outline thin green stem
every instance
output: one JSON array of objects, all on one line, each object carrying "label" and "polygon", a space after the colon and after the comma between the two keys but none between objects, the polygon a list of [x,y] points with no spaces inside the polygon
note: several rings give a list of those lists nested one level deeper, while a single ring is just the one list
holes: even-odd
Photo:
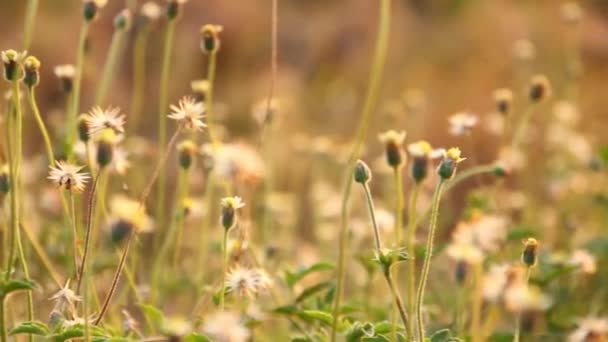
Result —
[{"label": "thin green stem", "polygon": [[94,211],[96,204],[96,191],[99,180],[102,175],[102,170],[100,170],[96,176],[89,194],[88,202],[87,207],[86,226],[86,230],[84,244],[84,250],[83,252],[79,270],[78,269],[76,292],[78,294],[82,284],[83,276],[86,271],[86,262],[88,257],[91,241],[91,234],[93,229],[94,217]]},{"label": "thin green stem", "polygon": [[205,106],[207,121],[207,129],[210,140],[214,151],[217,151],[220,143],[217,137],[214,126],[216,123],[213,107],[214,87],[216,69],[216,64],[217,52],[214,51],[209,54],[207,74],[207,79],[209,83],[209,88],[205,98]]},{"label": "thin green stem", "polygon": [[515,151],[519,149],[526,131],[527,132],[530,120],[534,107],[535,107],[533,103],[530,103],[524,112],[517,126],[513,136],[511,144],[511,148]]},{"label": "thin green stem", "polygon": [[68,124],[67,145],[67,154],[68,160],[73,160],[74,147],[76,140],[76,130],[77,126],[76,122],[76,118],[79,111],[79,106],[82,80],[83,76],[85,57],[86,42],[90,25],[89,21],[84,21],[80,32],[76,62],[76,71],[74,77],[73,91],[71,97],[72,102],[68,114],[68,118],[67,126]]},{"label": "thin green stem", "polygon": [[10,210],[10,228],[8,252],[5,280],[9,280],[10,278],[13,265],[15,250],[15,238],[18,227],[18,223],[17,214],[19,210],[18,205],[18,184],[17,177],[18,173],[17,168],[17,151],[15,138],[16,130],[16,120],[15,105],[18,101],[18,98],[13,91],[13,95],[12,107],[8,114],[7,132],[8,140],[8,153],[9,169],[11,184],[11,188],[9,192]]},{"label": "thin green stem", "polygon": [[[521,312],[519,312],[516,317],[516,325],[514,333],[513,342],[518,342],[520,341],[521,329]],[[525,280],[525,285],[528,286],[531,272],[531,267],[527,266],[529,267],[526,267]]]},{"label": "thin green stem", "polygon": [[[20,234],[21,225],[17,231],[17,235],[16,239],[19,256],[19,258],[25,279],[29,281],[30,279],[29,271],[29,267],[26,259],[25,252],[21,238],[21,232]],[[26,291],[27,305],[27,317],[29,321],[34,321],[34,307],[33,296],[32,291]],[[30,342],[33,341],[33,335],[30,334],[28,338]]]},{"label": "thin green stem", "polygon": [[114,31],[111,41],[110,47],[103,71],[102,76],[96,96],[95,100],[95,104],[100,105],[104,104],[114,76],[116,72],[116,66],[119,59],[122,44],[125,34],[124,30],[119,29]]},{"label": "thin green stem", "polygon": [[445,180],[440,180],[433,195],[431,217],[426,247],[425,257],[422,268],[420,280],[416,296],[416,317],[418,333],[418,341],[425,341],[425,333],[423,324],[422,307],[424,299],[424,294],[428,277],[430,271],[431,261],[433,250],[434,239],[438,216],[440,200],[445,183]]},{"label": "thin green stem", "polygon": [[482,296],[483,292],[482,283],[483,267],[482,263],[478,263],[473,265],[474,271],[474,289],[472,293],[472,305],[471,324],[470,335],[472,339],[472,342],[477,342],[482,341],[481,318],[481,309],[483,302]]},{"label": "thin green stem", "polygon": [[[413,189],[411,191],[409,200],[408,211],[407,242],[407,249],[414,257],[408,261],[408,317],[415,317],[415,301],[414,301],[416,289],[416,268],[415,245],[415,239],[417,224],[416,225],[417,213],[417,201],[421,186],[419,183],[414,183]],[[413,320],[410,320],[409,331],[414,332]]]},{"label": "thin green stem", "polygon": [[201,221],[199,248],[198,263],[198,271],[199,273],[196,279],[199,284],[204,284],[205,271],[207,268],[206,264],[208,252],[208,239],[211,225],[213,224],[213,219],[214,215],[213,212],[215,200],[214,201],[215,193],[215,175],[211,170],[207,177],[207,182],[203,197],[205,200],[205,209],[207,214]]},{"label": "thin green stem", "polygon": [[403,190],[402,171],[401,167],[394,168],[395,188],[395,221],[394,226],[396,242],[397,245],[400,246],[402,242],[402,226],[403,222],[404,196]]},{"label": "thin green stem", "polygon": [[[173,42],[176,24],[176,20],[169,20],[165,35],[160,82],[158,118],[159,132],[159,155],[164,155],[167,141],[167,115],[169,107],[168,101],[169,93],[168,95],[170,76],[170,71],[171,59],[173,48]],[[159,180],[157,185],[156,218],[158,224],[163,225],[165,220],[164,213],[164,209],[166,190],[166,173],[165,168],[161,166],[159,173]]]},{"label": "thin green stem", "polygon": [[74,271],[73,269],[74,274],[78,274],[78,259],[79,255],[78,238],[78,231],[76,217],[76,213],[74,196],[71,191],[68,191],[68,195],[70,204],[71,222],[72,229],[73,251],[73,263]]},{"label": "thin green stem", "polygon": [[224,311],[225,301],[225,279],[227,270],[228,258],[227,243],[228,245],[228,236],[229,230],[224,229],[222,244],[222,270],[220,290],[219,307],[220,311]]},{"label": "thin green stem", "polygon": [[31,87],[32,88],[28,87],[27,96],[28,101],[31,109],[34,114],[44,141],[46,149],[49,164],[54,163],[55,159],[51,142],[49,135],[43,120],[40,114],[40,112],[35,99],[35,88]]},{"label": "thin green stem", "polygon": [[8,340],[6,324],[5,311],[5,297],[1,295],[0,300],[0,342],[7,342]]},{"label": "thin green stem", "polygon": [[35,23],[36,15],[39,3],[39,0],[29,0],[26,11],[26,16],[24,32],[24,43],[23,50],[29,50],[31,44]]},{"label": "thin green stem", "polygon": [[341,221],[338,238],[339,242],[338,250],[337,275],[337,283],[335,296],[332,310],[333,318],[331,333],[331,342],[335,342],[337,337],[340,308],[343,290],[347,239],[349,197],[352,189],[352,174],[363,143],[366,139],[370,120],[378,102],[381,78],[387,53],[390,28],[391,6],[391,0],[381,0],[380,5],[378,29],[374,57],[365,101],[357,133],[354,140],[352,150],[345,171],[341,208]]},{"label": "thin green stem", "polygon": [[129,120],[131,131],[134,132],[139,128],[140,121],[144,104],[144,97],[146,81],[146,52],[149,33],[149,27],[146,25],[137,30],[133,51],[133,84],[131,110],[131,115]]},{"label": "thin green stem", "polygon": [[176,210],[176,233],[174,245],[173,262],[173,266],[176,271],[178,269],[180,252],[180,248],[182,243],[183,229],[185,217],[185,213],[184,202],[188,195],[188,186],[189,170],[180,169],[178,176],[178,185],[177,198],[175,206]]}]

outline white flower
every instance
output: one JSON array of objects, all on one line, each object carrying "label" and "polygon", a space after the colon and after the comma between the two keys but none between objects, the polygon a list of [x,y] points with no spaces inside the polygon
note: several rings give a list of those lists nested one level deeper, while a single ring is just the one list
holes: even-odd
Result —
[{"label": "white flower", "polygon": [[407,146],[407,149],[410,155],[415,158],[429,158],[434,159],[439,158],[443,156],[445,151],[444,149],[433,149],[429,142],[421,140],[416,142],[412,143]]},{"label": "white flower", "polygon": [[68,280],[63,288],[62,288],[52,296],[48,299],[55,302],[53,310],[63,313],[67,310],[69,310],[71,315],[75,310],[75,304],[83,299],[80,296],[76,295],[75,292],[70,289],[70,281]]},{"label": "white flower", "polygon": [[244,297],[253,297],[263,291],[267,290],[273,282],[264,270],[253,268],[247,268],[238,266],[230,271],[226,279],[225,284],[227,293],[233,292]]},{"label": "white flower", "polygon": [[608,340],[608,318],[602,317],[586,317],[578,320],[578,329],[571,334],[568,339],[569,342],[602,342]]},{"label": "white flower", "polygon": [[206,319],[202,329],[205,334],[209,336],[213,340],[219,342],[245,342],[249,340],[250,332],[244,324],[238,314],[226,311],[219,312],[211,316]]},{"label": "white flower", "polygon": [[113,108],[109,106],[106,110],[102,110],[100,107],[96,106],[89,112],[87,118],[87,122],[89,126],[89,135],[93,137],[103,130],[108,128],[113,130],[117,134],[124,133],[125,116],[120,113],[120,109],[117,107]]},{"label": "white flower", "polygon": [[60,187],[68,191],[77,192],[82,192],[84,189],[87,182],[90,177],[87,173],[78,172],[84,167],[74,165],[60,161],[56,161],[56,167],[50,166],[50,170],[48,178],[54,182]]},{"label": "white flower", "polygon": [[458,242],[452,242],[446,249],[446,253],[449,257],[458,262],[464,261],[468,264],[478,264],[483,261],[484,255],[482,251],[477,247],[473,245],[468,243]]},{"label": "white flower", "polygon": [[193,98],[186,96],[179,101],[178,106],[172,105],[170,107],[172,111],[168,116],[171,119],[175,120],[184,125],[184,127],[190,130],[195,130],[202,131],[207,125],[202,122],[203,114],[205,110],[202,102],[196,102]]},{"label": "white flower", "polygon": [[232,197],[228,197],[222,198],[221,202],[221,206],[224,208],[229,208],[234,210],[239,209],[245,206],[245,204],[239,196],[236,196]]},{"label": "white flower", "polygon": [[152,1],[148,1],[142,5],[141,10],[142,15],[151,20],[155,20],[159,18],[162,13],[161,8],[158,4]]},{"label": "white flower", "polygon": [[507,233],[506,230],[508,221],[505,217],[497,215],[480,215],[468,221],[462,221],[458,223],[454,231],[453,236],[454,241],[467,244],[472,244],[487,252],[492,252],[497,251],[502,243],[506,238]]},{"label": "white flower", "polygon": [[63,65],[58,65],[54,67],[54,74],[59,78],[64,79],[70,79],[74,77],[76,73],[76,71],[74,65],[70,64],[67,64]]},{"label": "white flower", "polygon": [[450,127],[449,131],[451,135],[459,136],[471,133],[472,128],[476,126],[479,120],[477,116],[473,114],[466,112],[459,112],[449,117],[448,122],[449,120]]},{"label": "white flower", "polygon": [[550,298],[545,294],[541,292],[540,288],[527,284],[524,282],[518,282],[506,288],[504,295],[505,306],[507,310],[511,312],[534,311],[543,311],[549,308],[552,302]]}]

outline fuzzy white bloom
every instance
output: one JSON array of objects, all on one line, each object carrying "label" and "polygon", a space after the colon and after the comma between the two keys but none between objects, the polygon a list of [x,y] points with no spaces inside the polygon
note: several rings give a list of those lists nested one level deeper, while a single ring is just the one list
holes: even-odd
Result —
[{"label": "fuzzy white bloom", "polygon": [[96,106],[89,112],[86,118],[89,128],[89,136],[94,137],[105,129],[112,129],[117,134],[124,133],[125,116],[120,113],[120,108],[116,107],[109,107],[104,111],[100,107]]},{"label": "fuzzy white bloom", "polygon": [[475,246],[469,243],[458,242],[450,243],[446,249],[446,253],[449,257],[455,261],[460,262],[462,261],[472,265],[481,263],[484,258],[484,254],[482,250]]},{"label": "fuzzy white bloom", "polygon": [[48,299],[55,302],[53,310],[63,313],[66,313],[67,309],[71,315],[75,310],[75,304],[83,299],[81,297],[75,294],[75,292],[70,289],[70,281],[68,280],[64,286],[58,291]]},{"label": "fuzzy white bloom", "polygon": [[540,288],[527,284],[524,282],[518,282],[507,287],[504,294],[504,300],[506,309],[511,312],[536,311],[543,311],[549,308],[552,303],[551,299],[545,294],[541,292]]},{"label": "fuzzy white bloom", "polygon": [[178,105],[171,105],[170,107],[172,112],[168,116],[168,118],[175,120],[181,124],[186,128],[190,130],[202,131],[207,125],[202,120],[205,109],[202,102],[197,102],[191,97],[186,96],[179,100]]},{"label": "fuzzy white bloom", "polygon": [[247,328],[238,314],[231,312],[225,311],[223,312],[219,312],[205,319],[205,322],[202,329],[205,334],[209,336],[213,340],[219,342],[245,342],[249,340],[250,332]]},{"label": "fuzzy white bloom", "polygon": [[82,192],[84,189],[86,184],[90,177],[87,173],[79,172],[83,167],[74,165],[61,161],[56,161],[56,167],[50,166],[50,170],[48,179],[52,181],[65,190],[75,192]]},{"label": "fuzzy white bloom", "polygon": [[507,230],[506,230],[508,221],[505,217],[497,215],[481,215],[470,220],[458,223],[453,234],[454,241],[466,244],[472,244],[487,252],[492,252],[497,251],[506,238]]},{"label": "fuzzy white bloom", "polygon": [[579,249],[574,251],[570,257],[569,262],[573,265],[578,266],[583,273],[589,274],[593,274],[597,272],[597,265],[595,257],[590,253],[585,250]]},{"label": "fuzzy white bloom", "polygon": [[226,291],[230,293],[235,293],[240,296],[245,297],[249,297],[251,298],[260,293],[269,289],[272,284],[272,280],[265,271],[255,268],[249,268],[238,266],[231,270],[227,276],[225,281]]},{"label": "fuzzy white bloom", "polygon": [[449,131],[451,135],[458,136],[469,134],[472,130],[477,124],[479,120],[477,116],[471,113],[467,112],[459,112],[449,117],[448,121],[450,126]]},{"label": "fuzzy white bloom", "polygon": [[70,79],[74,77],[76,73],[76,70],[73,64],[65,64],[63,65],[58,65],[54,67],[54,74],[59,78],[63,78]]},{"label": "fuzzy white bloom", "polygon": [[141,14],[147,18],[151,20],[155,20],[159,18],[162,14],[162,10],[160,6],[156,3],[152,1],[147,1],[149,2],[144,3],[141,8]]}]

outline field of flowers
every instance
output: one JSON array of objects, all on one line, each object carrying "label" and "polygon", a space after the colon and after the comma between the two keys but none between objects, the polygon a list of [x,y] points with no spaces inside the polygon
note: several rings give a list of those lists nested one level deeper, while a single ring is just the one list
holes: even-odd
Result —
[{"label": "field of flowers", "polygon": [[377,342],[538,341],[608,342],[608,131],[606,85],[608,81],[608,6],[604,0],[571,1],[447,0],[273,0],[239,1],[183,0],[26,0],[0,2],[0,263],[0,342],[17,341],[219,341]]}]

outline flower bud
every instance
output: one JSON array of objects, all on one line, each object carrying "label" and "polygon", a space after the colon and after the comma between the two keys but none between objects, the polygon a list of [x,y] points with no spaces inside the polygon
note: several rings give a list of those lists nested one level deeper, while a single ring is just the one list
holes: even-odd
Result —
[{"label": "flower bud", "polygon": [[89,129],[89,121],[86,114],[82,114],[78,117],[77,126],[77,127],[79,138],[82,142],[86,143],[88,142],[90,138]]},{"label": "flower bud", "polygon": [[205,79],[201,79],[203,80],[197,80],[191,81],[191,91],[192,89],[194,99],[198,102],[204,102],[209,91],[211,86],[209,81]]},{"label": "flower bud", "polygon": [[224,29],[219,25],[207,24],[202,27],[200,31],[201,35],[201,49],[206,53],[215,53],[219,50],[220,44],[219,33]]},{"label": "flower bud", "polygon": [[6,50],[1,52],[1,58],[4,65],[4,79],[10,82],[20,80],[23,76],[21,62],[27,53],[25,52],[20,53],[16,51],[11,49],[12,50]]},{"label": "flower bud", "polygon": [[29,88],[36,87],[39,83],[40,77],[39,72],[41,64],[37,58],[33,56],[28,56],[24,62],[24,67],[25,75],[23,81]]},{"label": "flower bud", "polygon": [[70,64],[66,65],[58,65],[54,68],[54,72],[61,82],[61,85],[64,92],[69,93],[73,90],[73,83],[74,77],[76,72],[74,66]]},{"label": "flower bud", "polygon": [[387,274],[390,270],[393,265],[404,261],[411,260],[411,258],[406,251],[405,248],[401,248],[391,249],[383,248],[376,255],[373,260],[380,265],[384,273]]},{"label": "flower bud", "polygon": [[497,89],[494,93],[494,99],[498,112],[504,116],[508,115],[510,113],[512,106],[513,96],[512,91],[506,88]]},{"label": "flower bud", "polygon": [[465,282],[467,278],[469,266],[469,264],[465,261],[460,260],[456,265],[455,274],[455,278],[457,282],[459,285],[463,285]]},{"label": "flower bud", "polygon": [[431,145],[426,141],[419,141],[408,145],[408,151],[413,158],[410,170],[410,175],[413,180],[418,184],[426,179],[430,162],[430,159],[438,156],[438,152],[441,152],[441,150],[434,151]]},{"label": "flower bud", "polygon": [[0,194],[7,194],[10,190],[10,175],[9,168],[7,164],[5,164],[0,167]]},{"label": "flower bud", "polygon": [[237,220],[237,210],[241,208],[245,205],[241,198],[237,196],[232,197],[226,197],[221,200],[221,223],[226,232],[236,226]]},{"label": "flower bud", "polygon": [[115,244],[119,244],[134,231],[134,227],[131,221],[125,220],[120,219],[113,222],[111,226],[111,241]]},{"label": "flower bud", "polygon": [[531,78],[528,95],[531,102],[537,103],[542,101],[547,98],[551,95],[551,85],[547,77],[543,75],[536,75]]},{"label": "flower bud", "polygon": [[538,250],[539,242],[534,238],[528,238],[524,243],[524,249],[522,253],[521,259],[524,264],[529,267],[534,267],[537,263],[538,254]]},{"label": "flower bud", "polygon": [[437,170],[438,175],[444,180],[448,180],[452,178],[456,172],[457,166],[460,162],[466,159],[461,157],[461,152],[459,148],[451,148],[443,154],[444,156]]},{"label": "flower bud", "polygon": [[367,165],[366,163],[359,159],[356,163],[354,171],[354,178],[355,182],[362,184],[366,184],[367,183],[371,180],[372,176],[371,170],[370,169]]},{"label": "flower bud", "polygon": [[107,0],[84,0],[83,11],[83,17],[86,22],[90,22],[94,20],[97,16],[100,9],[104,7],[107,3]]},{"label": "flower bud", "polygon": [[188,0],[169,0],[166,9],[166,13],[167,17],[169,20],[173,20],[179,16],[182,4],[183,4]]},{"label": "flower bud", "polygon": [[114,19],[114,26],[115,30],[120,31],[124,31],[128,29],[131,25],[132,21],[132,15],[130,10],[128,9],[123,9]]},{"label": "flower bud", "polygon": [[99,134],[96,140],[97,144],[97,153],[96,157],[97,163],[101,169],[109,165],[112,161],[113,156],[114,152],[114,148],[116,141],[117,137],[112,129],[103,129]]},{"label": "flower bud", "polygon": [[187,140],[180,143],[177,147],[178,153],[178,157],[180,165],[184,170],[188,170],[191,166],[196,152],[197,151],[197,147],[191,140]]},{"label": "flower bud", "polygon": [[404,157],[402,151],[402,147],[406,136],[406,132],[402,131],[398,132],[391,130],[384,133],[379,136],[380,141],[385,144],[385,151],[387,163],[393,168],[397,168],[401,167],[404,163]]}]

